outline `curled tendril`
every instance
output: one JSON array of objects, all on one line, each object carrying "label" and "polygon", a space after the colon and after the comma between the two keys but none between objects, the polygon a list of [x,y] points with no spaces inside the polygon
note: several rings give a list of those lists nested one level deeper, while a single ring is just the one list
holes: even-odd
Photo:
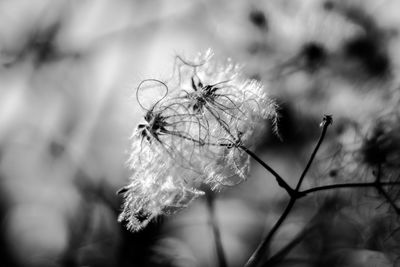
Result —
[{"label": "curled tendril", "polygon": [[[139,105],[143,110],[148,111],[154,109],[154,107],[164,99],[167,97],[169,90],[167,84],[159,80],[155,79],[146,79],[142,81],[141,81],[138,86],[136,90],[136,99]],[[165,88],[165,92],[163,96],[157,101],[153,104],[152,108],[149,109],[145,107],[144,106],[141,102],[139,97],[139,93],[141,89],[142,90],[145,83],[149,83],[147,82],[155,82],[160,84]],[[154,86],[149,87],[152,88],[154,88]]]},{"label": "curled tendril", "polygon": [[[209,49],[201,59],[195,59],[195,61],[191,61],[187,60],[180,56],[179,55],[175,56],[175,61],[174,65],[173,76],[177,75],[178,84],[181,85],[182,81],[182,75],[186,74],[184,70],[183,69],[188,67],[189,73],[190,71],[193,75],[197,75],[196,72],[197,69],[200,68],[206,64],[209,59],[213,56],[213,53]],[[176,75],[176,71],[178,72]]]},{"label": "curled tendril", "polygon": [[[234,185],[246,179],[249,168],[249,156],[241,149],[244,144],[251,143],[251,134],[268,118],[275,117],[276,111],[272,101],[262,91],[262,86],[239,75],[238,67],[230,63],[218,64],[211,60],[211,52],[192,61],[188,61],[179,56],[175,58],[174,77],[171,81],[163,82],[156,79],[148,79],[141,82],[136,91],[136,97],[141,108],[146,111],[143,122],[138,125],[133,137],[131,157],[128,162],[133,172],[130,184],[119,191],[125,198],[120,220],[128,220],[128,227],[135,231],[143,227],[159,214],[169,214],[187,206],[194,199],[203,193],[199,188],[205,183],[216,189]],[[165,90],[157,101],[149,107],[145,107],[139,93],[146,88],[151,90],[160,87]]]}]

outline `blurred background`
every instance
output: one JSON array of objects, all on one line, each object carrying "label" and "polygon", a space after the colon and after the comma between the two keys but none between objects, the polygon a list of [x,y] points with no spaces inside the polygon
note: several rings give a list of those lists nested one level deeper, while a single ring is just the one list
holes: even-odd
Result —
[{"label": "blurred background", "polygon": [[[176,54],[188,59],[209,48],[213,49],[218,58],[230,57],[244,66],[245,76],[264,82],[266,90],[279,102],[281,116],[279,129],[283,142],[271,133],[257,141],[257,153],[294,185],[319,135],[319,125],[323,114],[333,114],[335,123],[326,142],[334,142],[351,124],[370,129],[376,119],[384,113],[396,113],[398,109],[400,2],[395,0],[309,1],[291,0],[213,0],[147,0],[0,0],[0,261],[2,266],[216,266],[215,247],[204,200],[200,199],[187,209],[174,216],[159,219],[139,233],[130,233],[117,220],[122,199],[114,193],[127,183],[130,173],[125,164],[129,154],[130,135],[144,114],[135,100],[135,90],[140,81],[147,78],[168,79],[171,75]],[[360,203],[356,193],[348,191],[341,194],[320,195],[302,200],[279,233],[271,249],[277,250],[305,229],[314,229],[306,233],[282,266],[392,266],[397,263],[400,235],[391,230],[397,219],[388,215],[389,208],[372,196]],[[216,207],[229,266],[242,266],[281,213],[287,198],[270,175],[254,163],[248,181],[217,194]],[[320,184],[332,178],[330,164],[326,169],[314,168],[304,186]]]}]

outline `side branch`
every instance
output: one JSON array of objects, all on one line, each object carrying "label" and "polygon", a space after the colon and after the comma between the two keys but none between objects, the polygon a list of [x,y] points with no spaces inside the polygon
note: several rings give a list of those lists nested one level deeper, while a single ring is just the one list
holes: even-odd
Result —
[{"label": "side branch", "polygon": [[304,197],[306,194],[300,191],[300,187],[323,141],[327,131],[329,125],[332,124],[332,116],[328,115],[325,115],[321,124],[323,128],[318,142],[313,151],[308,161],[306,166],[301,175],[298,181],[296,188],[292,189],[277,173],[264,162],[246,148],[241,146],[242,149],[255,159],[268,170],[274,175],[274,172],[279,185],[286,189],[290,196],[290,199],[285,209],[281,215],[278,220],[257,248],[248,261],[245,266],[248,267],[256,267],[261,265],[265,263],[266,257],[264,253],[267,249],[274,236],[286,219],[290,213],[295,204],[298,199]]},{"label": "side branch", "polygon": [[269,244],[277,230],[278,230],[283,223],[287,216],[288,216],[296,201],[296,198],[291,198],[288,203],[284,211],[278,220],[268,234],[262,241],[255,251],[251,256],[247,262],[245,266],[246,267],[253,267],[260,266],[263,262],[264,261],[266,256],[265,256],[264,252],[267,251]]},{"label": "side branch", "polygon": [[295,190],[298,191],[299,191],[302,183],[319,149],[324,139],[328,128],[332,123],[332,116],[330,115],[325,115],[321,124],[322,128],[323,126],[322,132],[319,139],[317,144],[314,149],[309,159],[307,164],[300,177]]},{"label": "side branch", "polygon": [[336,184],[321,186],[314,187],[306,190],[301,191],[302,194],[307,195],[314,192],[343,188],[355,188],[372,187],[383,186],[400,185],[400,182],[378,182],[380,183],[374,182],[368,182],[366,183],[348,183]]},{"label": "side branch", "polygon": [[256,154],[246,147],[242,145],[238,146],[261,165],[274,176],[279,186],[280,186],[285,189],[290,196],[293,196],[295,193],[294,189],[290,187],[290,186],[275,170],[257,156]]},{"label": "side branch", "polygon": [[377,191],[387,200],[390,205],[395,211],[399,216],[400,214],[400,209],[396,204],[395,202],[383,188],[381,185],[381,174],[382,172],[381,165],[378,165],[376,180],[375,182]]}]

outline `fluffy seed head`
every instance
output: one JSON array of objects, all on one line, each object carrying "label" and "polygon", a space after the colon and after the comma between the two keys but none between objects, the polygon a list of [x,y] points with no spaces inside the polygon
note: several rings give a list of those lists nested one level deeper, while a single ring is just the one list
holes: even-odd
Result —
[{"label": "fluffy seed head", "polygon": [[[129,229],[136,231],[144,227],[155,217],[161,214],[170,214],[183,208],[203,193],[199,188],[207,183],[213,190],[237,184],[245,179],[249,170],[249,157],[240,147],[251,145],[254,130],[264,125],[266,119],[271,119],[276,122],[276,105],[266,94],[262,85],[258,82],[245,78],[241,73],[240,67],[229,60],[218,62],[214,59],[212,53],[208,51],[189,62],[177,56],[173,79],[166,83],[159,81],[166,89],[167,93],[149,108],[145,110],[144,120],[138,126],[132,137],[132,148],[129,163],[132,173],[129,185],[124,188],[123,193],[125,199],[119,221],[126,220]],[[138,91],[143,89],[139,86]]]}]

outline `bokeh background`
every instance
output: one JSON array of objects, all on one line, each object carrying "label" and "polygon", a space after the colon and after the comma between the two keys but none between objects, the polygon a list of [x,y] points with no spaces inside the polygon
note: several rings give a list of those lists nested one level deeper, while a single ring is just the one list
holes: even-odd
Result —
[{"label": "bokeh background", "polygon": [[[0,266],[216,266],[215,247],[204,200],[200,199],[179,214],[159,219],[139,233],[130,233],[117,220],[122,199],[114,193],[127,183],[130,173],[126,165],[130,145],[129,136],[144,114],[135,100],[136,87],[141,80],[147,78],[168,79],[172,72],[176,55],[189,59],[209,48],[213,49],[218,58],[230,57],[242,65],[246,76],[264,82],[266,90],[279,102],[281,117],[279,127],[282,140],[267,132],[254,146],[258,154],[293,184],[301,172],[320,130],[318,126],[323,114],[332,114],[335,122],[328,137],[333,141],[349,125],[357,124],[367,128],[383,113],[396,112],[398,107],[400,2],[396,0],[309,1],[265,0],[240,1],[236,0],[148,0],[0,0]],[[341,193],[308,198],[301,201],[279,233],[271,249],[276,250],[291,240],[306,227],[314,230],[307,232],[282,266],[398,266],[399,238],[390,226],[397,221],[389,216],[390,208],[373,196],[359,203],[351,190]],[[265,234],[279,216],[287,200],[287,196],[261,167],[253,163],[251,174],[247,181],[233,188],[228,188],[217,195],[216,207],[229,266],[242,266]],[[313,168],[304,186],[323,183],[330,169]]]}]

